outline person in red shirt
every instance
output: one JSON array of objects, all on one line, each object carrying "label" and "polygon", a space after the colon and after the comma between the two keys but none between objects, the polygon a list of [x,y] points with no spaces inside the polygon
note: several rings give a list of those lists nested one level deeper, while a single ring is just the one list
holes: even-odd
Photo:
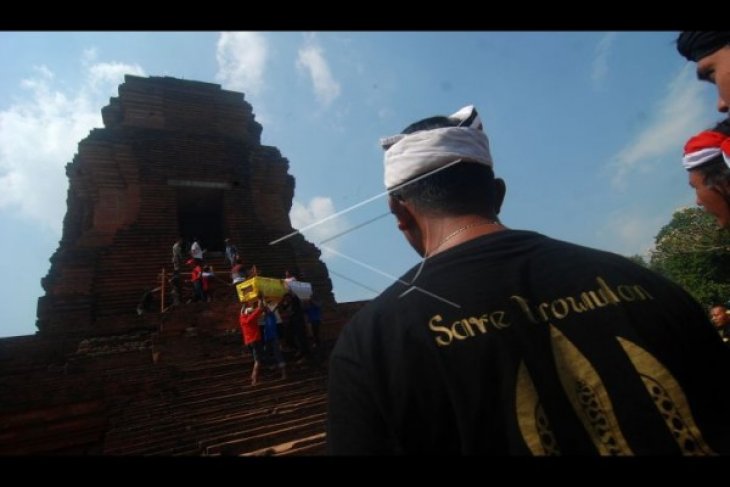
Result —
[{"label": "person in red shirt", "polygon": [[251,386],[257,386],[260,363],[263,357],[263,346],[261,328],[259,325],[259,319],[263,312],[263,307],[260,300],[248,303],[244,303],[239,318],[239,324],[241,328],[244,346],[247,346],[252,352],[254,359],[254,365],[251,377]]},{"label": "person in red shirt", "polygon": [[193,286],[193,301],[206,301],[205,292],[203,288],[202,272],[202,268],[199,262],[194,259],[189,259],[186,263],[192,266],[191,277],[190,281]]}]

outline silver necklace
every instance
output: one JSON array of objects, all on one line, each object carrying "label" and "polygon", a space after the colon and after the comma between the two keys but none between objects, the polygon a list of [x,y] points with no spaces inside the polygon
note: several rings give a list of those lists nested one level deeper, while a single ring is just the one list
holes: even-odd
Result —
[{"label": "silver necklace", "polygon": [[433,253],[440,249],[444,244],[461,233],[471,228],[484,225],[496,225],[500,223],[493,220],[488,220],[469,224],[459,228],[448,235],[439,243],[437,247],[432,250],[429,254],[430,257]]}]

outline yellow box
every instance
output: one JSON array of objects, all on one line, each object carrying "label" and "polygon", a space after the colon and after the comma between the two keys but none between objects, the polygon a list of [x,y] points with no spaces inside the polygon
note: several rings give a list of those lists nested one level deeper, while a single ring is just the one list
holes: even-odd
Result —
[{"label": "yellow box", "polygon": [[236,289],[238,296],[240,302],[244,302],[258,299],[263,294],[267,299],[276,300],[280,300],[287,292],[283,279],[279,279],[262,277],[255,277],[236,284]]}]

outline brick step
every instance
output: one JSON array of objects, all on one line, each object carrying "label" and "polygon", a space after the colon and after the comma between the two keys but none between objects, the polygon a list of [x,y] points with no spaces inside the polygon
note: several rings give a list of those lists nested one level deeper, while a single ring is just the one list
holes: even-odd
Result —
[{"label": "brick step", "polygon": [[[241,409],[249,402],[237,400],[231,404],[231,409],[239,413],[228,418],[224,417],[220,421],[202,420],[197,420],[189,415],[185,407],[179,408],[177,413],[170,411],[158,420],[152,422],[144,431],[144,442],[139,441],[133,445],[123,446],[131,442],[135,437],[140,438],[134,431],[130,431],[125,435],[117,428],[108,434],[109,453],[124,454],[136,453],[141,454],[149,453],[168,448],[177,442],[184,444],[187,438],[216,437],[230,437],[232,429],[238,431],[242,429],[259,428],[265,423],[264,418],[271,416],[278,425],[281,414],[292,415],[314,410],[324,411],[325,406],[323,397],[322,402],[311,404],[309,408],[302,408],[299,413],[295,402],[287,409],[282,409],[273,416],[271,414],[276,408],[269,398],[267,406],[250,407],[248,411],[241,413]],[[111,438],[115,438],[117,447],[112,448]],[[205,417],[213,416],[213,412],[209,411]]]},{"label": "brick step", "polygon": [[56,424],[49,425],[45,428],[35,430],[31,429],[19,430],[14,432],[18,436],[5,438],[0,434],[0,455],[27,455],[50,454],[80,454],[99,453],[98,448],[107,426],[107,418],[103,415],[65,420]]},{"label": "brick step", "polygon": [[266,427],[254,428],[247,431],[235,432],[222,438],[214,439],[215,443],[209,443],[210,439],[199,442],[199,446],[204,449],[206,455],[217,455],[233,453],[238,454],[262,449],[271,444],[278,444],[289,441],[302,439],[324,431],[326,419],[326,413],[322,413],[311,415],[296,420],[278,423],[274,428]]},{"label": "brick step", "polygon": [[[281,381],[278,371],[262,374],[262,384],[253,388],[249,384],[248,377],[236,384],[215,387],[211,387],[206,394],[187,394],[173,387],[164,389],[160,395],[166,408],[170,404],[178,404],[183,402],[188,405],[188,416],[199,415],[198,410],[215,408],[219,405],[224,408],[226,403],[231,401],[248,400],[254,400],[273,395],[279,400],[285,401],[296,400],[300,402],[299,396],[303,394],[312,394],[314,398],[325,387],[321,384],[313,386],[302,381],[298,383],[289,380]],[[155,411],[154,407],[149,407],[145,410],[130,409],[126,412],[131,415],[138,414],[146,416]]]},{"label": "brick step", "polygon": [[323,397],[322,402],[297,409],[292,408],[288,410],[279,411],[270,405],[249,408],[245,413],[241,413],[241,403],[238,403],[238,414],[221,414],[216,411],[210,411],[206,420],[195,419],[186,415],[178,415],[171,411],[167,416],[149,420],[144,431],[144,442],[139,441],[139,431],[121,431],[117,429],[111,429],[107,437],[107,447],[121,453],[125,451],[164,447],[172,441],[198,443],[200,438],[217,438],[230,435],[232,431],[244,431],[252,428],[275,427],[281,424],[282,419],[295,421],[299,418],[312,414],[320,414],[325,406]]},{"label": "brick step", "polygon": [[241,384],[235,389],[228,388],[224,391],[211,390],[200,393],[194,393],[182,394],[172,400],[175,402],[185,402],[191,410],[191,416],[195,409],[204,409],[214,406],[223,401],[245,399],[255,399],[269,395],[276,394],[276,397],[285,400],[291,396],[297,396],[303,394],[316,394],[323,389],[323,385],[320,384],[305,388],[297,389],[289,380],[281,381],[279,371],[274,371],[268,376],[262,376],[262,385],[267,384],[272,384],[292,390],[284,394],[280,391],[272,390],[274,388],[266,389],[256,386],[258,389],[248,385],[248,380],[245,385]]},{"label": "brick step", "polygon": [[[308,437],[297,439],[250,452],[237,454],[247,456],[270,456],[274,455],[279,456],[305,455],[322,454],[324,453],[326,433],[318,433]],[[227,453],[233,453],[231,450]]]}]

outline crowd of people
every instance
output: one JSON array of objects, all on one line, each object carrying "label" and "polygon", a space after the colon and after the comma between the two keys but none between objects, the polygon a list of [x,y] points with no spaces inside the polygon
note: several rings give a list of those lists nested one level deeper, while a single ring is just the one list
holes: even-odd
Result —
[{"label": "crowd of people", "polygon": [[[309,362],[316,365],[321,359],[320,327],[321,323],[321,308],[318,302],[310,296],[306,299],[300,299],[294,291],[288,291],[283,296],[267,297],[260,293],[255,299],[243,302],[238,320],[245,349],[253,354],[254,365],[251,377],[253,386],[258,383],[262,364],[270,363],[281,370],[282,379],[286,377],[286,364],[283,352],[291,353],[293,359],[299,363]],[[205,261],[206,250],[202,246],[198,237],[193,237],[189,250],[189,258],[185,258],[183,238],[178,238],[172,248],[173,274],[169,281],[172,300],[171,307],[182,303],[182,283],[190,284],[191,293],[187,302],[211,302],[211,280],[215,278],[233,288],[245,281],[260,276],[256,264],[246,265],[237,248],[230,238],[226,238],[224,255],[226,262],[230,267],[230,283],[219,278]],[[290,270],[286,270],[282,281],[288,284],[298,279]],[[181,278],[188,273],[183,271],[183,263],[189,266],[189,279]],[[143,299],[150,300],[149,291]]]},{"label": "crowd of people", "polygon": [[[272,300],[262,296],[243,304],[239,320],[244,343],[253,355],[254,365],[251,376],[252,386],[259,382],[259,374],[262,364],[269,364],[280,369],[282,379],[286,379],[286,363],[282,352],[291,352],[293,358],[298,364],[309,363],[316,366],[322,358],[319,330],[321,324],[320,317],[321,309],[318,303],[312,299],[302,300],[293,292],[288,292],[281,300]],[[314,342],[310,343],[306,322],[309,322]],[[279,310],[286,314],[288,320],[283,320]]]},{"label": "crowd of people", "polygon": [[[683,166],[688,172],[689,185],[695,190],[697,205],[702,207],[715,218],[719,228],[730,229],[730,118],[726,117],[711,128],[701,131],[686,141],[682,162]],[[680,34],[677,40],[677,50],[688,60],[696,63],[697,79],[715,84],[718,94],[716,107],[719,112],[727,115],[730,105],[730,32],[694,31],[685,31]],[[724,342],[730,342],[730,321],[726,304],[717,303],[710,306],[710,316]]]}]

